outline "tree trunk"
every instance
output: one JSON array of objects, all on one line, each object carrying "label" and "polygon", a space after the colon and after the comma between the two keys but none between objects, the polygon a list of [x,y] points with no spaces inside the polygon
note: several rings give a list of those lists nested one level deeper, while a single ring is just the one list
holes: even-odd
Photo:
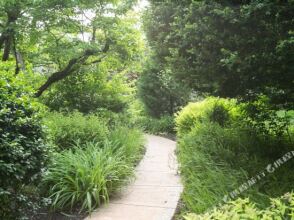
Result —
[{"label": "tree trunk", "polygon": [[70,60],[67,66],[61,71],[56,72],[51,75],[44,84],[40,87],[35,95],[36,97],[40,97],[44,91],[48,88],[54,83],[58,81],[63,79],[72,73],[75,69],[74,70],[74,65],[77,64],[78,60],[79,59],[75,59],[77,58]]},{"label": "tree trunk", "polygon": [[0,39],[0,50],[1,50],[6,39],[5,35],[3,34],[5,33],[2,33]]},{"label": "tree trunk", "polygon": [[18,74],[20,70],[18,58],[17,54],[16,45],[16,41],[14,37],[13,42],[13,49],[15,60],[15,66],[16,64],[15,71],[15,75],[17,75]]},{"label": "tree trunk", "polygon": [[11,47],[12,42],[12,38],[11,35],[8,35],[5,40],[4,42],[5,42],[3,54],[2,59],[2,61],[7,61],[9,58]]},{"label": "tree trunk", "polygon": [[3,32],[1,35],[0,42],[0,48],[1,50],[4,44],[4,49],[2,59],[2,61],[6,61],[8,60],[10,55],[11,49],[15,36],[15,31],[13,27],[13,26],[19,17],[20,15],[20,9],[18,8],[13,9],[15,10],[8,10],[6,11],[7,15],[7,19],[8,19]]}]

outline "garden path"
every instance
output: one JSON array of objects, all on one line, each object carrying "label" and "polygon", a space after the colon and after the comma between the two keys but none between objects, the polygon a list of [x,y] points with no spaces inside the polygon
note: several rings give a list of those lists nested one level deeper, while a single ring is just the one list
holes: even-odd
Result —
[{"label": "garden path", "polygon": [[146,135],[147,143],[145,156],[136,168],[136,180],[124,189],[117,198],[112,199],[109,204],[103,206],[95,211],[87,220],[171,220],[174,216],[179,199],[183,188],[177,171],[178,167],[175,154],[176,142],[170,140],[162,137],[151,135]]}]

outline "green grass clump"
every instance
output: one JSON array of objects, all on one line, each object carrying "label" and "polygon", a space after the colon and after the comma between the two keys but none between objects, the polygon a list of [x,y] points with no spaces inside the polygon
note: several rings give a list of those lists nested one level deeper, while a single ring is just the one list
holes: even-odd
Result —
[{"label": "green grass clump", "polygon": [[271,199],[271,206],[261,210],[257,208],[255,204],[249,201],[249,199],[239,199],[235,201],[230,202],[222,207],[213,209],[213,210],[204,214],[199,215],[195,214],[189,214],[185,216],[185,220],[207,220],[214,219],[218,220],[237,219],[255,220],[256,219],[264,220],[273,219],[289,219],[289,220],[294,218],[294,193],[288,193],[283,196],[275,199]]},{"label": "green grass clump", "polygon": [[117,127],[119,128],[116,128],[109,134],[108,139],[116,144],[116,148],[117,147],[123,151],[123,155],[122,155],[124,160],[133,165],[134,165],[142,158],[144,149],[144,138],[141,131],[138,130],[133,128],[121,127]]},{"label": "green grass clump", "polygon": [[55,153],[44,179],[44,184],[49,190],[49,197],[51,198],[53,210],[62,211],[72,211],[77,209],[81,212],[90,212],[104,202],[108,202],[110,196],[116,191],[132,176],[135,164],[142,157],[144,140],[142,133],[136,130],[127,128],[116,128],[108,135],[106,139],[100,142],[89,142],[83,143],[78,141],[75,146],[68,150],[64,150],[63,152]]},{"label": "green grass clump", "polygon": [[96,142],[102,141],[106,139],[109,132],[108,129],[107,122],[103,119],[94,115],[88,115],[84,116],[84,115],[78,112],[74,112],[66,115],[60,113],[55,112],[48,114],[45,120],[45,125],[48,127],[49,133],[52,139],[53,143],[57,146],[59,151],[61,150],[70,149],[78,140],[80,144],[86,143],[87,141]]},{"label": "green grass clump", "polygon": [[[184,202],[187,209],[197,213],[201,213],[219,203],[223,198],[223,197],[236,188],[250,175],[246,172],[246,168],[249,164],[248,161],[250,160],[248,152],[244,150],[250,143],[247,141],[243,142],[246,137],[239,136],[242,132],[235,129],[224,129],[216,123],[208,123],[194,128],[191,132],[180,139],[178,145],[178,158],[181,165],[180,167],[185,189],[182,196]],[[253,166],[252,173],[257,169],[255,160],[252,160],[250,166]]]},{"label": "green grass clump", "polygon": [[133,171],[133,167],[124,160],[124,151],[111,142],[105,142],[103,147],[101,144],[89,143],[82,147],[75,147],[74,150],[70,150],[55,154],[52,163],[49,168],[44,180],[50,187],[50,197],[52,200],[52,205],[55,210],[70,210],[79,207],[79,211],[86,211],[90,213],[93,209],[99,206],[103,202],[108,202],[110,195],[120,186],[124,183],[125,179],[131,175]]},{"label": "green grass clump", "polygon": [[[221,202],[225,196],[241,186],[246,181],[264,171],[268,164],[272,164],[286,153],[293,150],[293,146],[289,145],[288,141],[271,136],[260,135],[255,128],[246,123],[241,117],[246,117],[240,106],[236,106],[235,101],[213,98],[209,98],[199,103],[190,104],[178,113],[176,120],[178,135],[178,156],[181,174],[184,185],[184,191],[182,195],[184,206],[182,210],[183,213],[187,211],[199,214],[205,212]],[[293,189],[294,179],[293,171],[294,163],[293,159],[282,165],[275,173],[269,173],[254,185],[237,196],[237,198],[249,198],[261,208],[265,207],[270,203],[270,198],[279,196]]]}]

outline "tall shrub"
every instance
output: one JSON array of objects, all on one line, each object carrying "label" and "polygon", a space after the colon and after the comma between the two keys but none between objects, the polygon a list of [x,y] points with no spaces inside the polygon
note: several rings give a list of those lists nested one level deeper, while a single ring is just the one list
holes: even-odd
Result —
[{"label": "tall shrub", "polygon": [[24,79],[20,76],[15,76],[13,70],[8,66],[1,66],[0,69],[0,153],[0,219],[16,219],[21,216],[25,217],[26,213],[34,209],[34,203],[30,200],[30,196],[25,192],[26,187],[35,183],[39,180],[42,170],[45,166],[47,158],[48,149],[44,141],[44,135],[40,122],[41,118],[39,105],[32,97],[33,92],[31,88],[25,84]]}]

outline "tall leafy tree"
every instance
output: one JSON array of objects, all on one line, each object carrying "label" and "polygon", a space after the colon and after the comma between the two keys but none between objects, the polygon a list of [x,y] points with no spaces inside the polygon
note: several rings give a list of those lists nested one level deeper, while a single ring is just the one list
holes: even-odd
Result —
[{"label": "tall leafy tree", "polygon": [[144,104],[146,110],[150,116],[158,118],[165,115],[172,115],[179,110],[180,107],[185,105],[190,97],[190,89],[175,80],[171,73],[171,70],[163,66],[159,63],[151,59],[145,66],[145,68],[138,81],[138,93],[140,98]]},{"label": "tall leafy tree", "polygon": [[118,31],[117,27],[125,13],[131,8],[135,1],[130,0],[126,1],[113,0],[101,1],[87,0],[81,1],[67,0],[63,1],[13,0],[6,0],[1,2],[0,9],[3,15],[0,19],[1,26],[0,49],[3,49],[3,61],[7,61],[13,51],[16,62],[16,73],[19,72],[20,64],[24,64],[25,61],[32,63],[35,70],[45,70],[48,76],[47,80],[37,89],[36,96],[38,97],[53,84],[80,70],[82,66],[94,65],[101,62],[106,57],[110,54],[117,53],[127,57],[129,51],[125,44],[121,44],[121,39],[124,32]]},{"label": "tall leafy tree", "polygon": [[173,46],[167,40],[171,30],[171,24],[173,20],[173,15],[177,7],[177,2],[164,2],[164,4],[159,1],[151,1],[152,3],[151,7],[146,10],[143,16],[143,25],[149,45],[151,53],[145,65],[145,69],[139,79],[138,88],[140,98],[144,104],[147,111],[152,117],[159,117],[165,115],[173,115],[179,108],[187,103],[190,97],[191,92],[189,88],[185,85],[183,81],[175,78],[173,73],[174,69],[166,58],[171,55],[169,49]]},{"label": "tall leafy tree", "polygon": [[293,42],[294,12],[294,1],[272,1],[268,0],[240,1],[221,0],[217,1],[206,0],[196,1],[166,1],[152,1],[151,9],[147,14],[147,35],[152,45],[159,50],[162,62],[172,67],[173,73],[179,80],[183,81],[194,90],[224,97],[236,97],[249,100],[263,94],[270,96],[271,102],[278,106],[290,107],[293,102],[293,62],[294,46]]},{"label": "tall leafy tree", "polygon": [[9,1],[5,0],[0,2],[0,14],[1,12],[0,21],[0,34],[1,32],[0,41],[0,48],[3,52],[2,57],[2,61],[7,61],[12,53],[14,54],[16,62],[16,73],[18,73],[20,69],[19,64],[21,62],[21,55],[17,49],[18,43],[17,41],[20,37],[20,33],[23,29],[24,25],[30,17],[31,11],[30,9],[34,7],[34,1],[30,0],[13,0]]},{"label": "tall leafy tree", "polygon": [[60,81],[54,84],[48,92],[42,96],[42,100],[52,109],[59,110],[57,109],[78,110],[83,113],[94,112],[102,108],[116,112],[121,112],[127,107],[127,103],[133,94],[132,84],[133,80],[130,78],[130,74],[135,75],[140,71],[140,63],[143,55],[144,45],[141,32],[136,27],[138,21],[137,16],[133,11],[125,17],[120,19],[116,24],[112,26],[113,39],[117,39],[116,43],[111,45],[112,47],[107,53],[107,55],[98,63],[90,65],[84,65],[78,69],[75,73]]}]

